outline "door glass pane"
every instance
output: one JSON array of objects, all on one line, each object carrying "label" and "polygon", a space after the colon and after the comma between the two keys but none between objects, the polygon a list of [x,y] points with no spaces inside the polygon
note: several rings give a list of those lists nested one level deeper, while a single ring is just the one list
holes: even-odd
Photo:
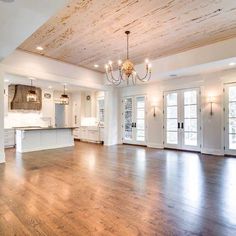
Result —
[{"label": "door glass pane", "polygon": [[228,94],[228,98],[229,102],[228,107],[228,134],[229,144],[228,142],[229,149],[234,150],[236,150],[236,86],[231,86],[233,87],[229,87]]},{"label": "door glass pane", "polygon": [[177,106],[177,93],[171,93],[167,95],[167,106],[174,106],[172,105]]},{"label": "door glass pane", "polygon": [[176,132],[167,132],[167,143],[170,144],[178,144],[178,133]]},{"label": "door glass pane", "polygon": [[140,119],[138,120],[137,121],[137,129],[139,130],[141,130],[139,129],[144,130],[145,126],[145,123],[143,119],[142,120]]},{"label": "door glass pane", "polygon": [[167,131],[177,131],[177,119],[167,119]]},{"label": "door glass pane", "polygon": [[143,96],[139,97],[136,97],[136,141],[140,142],[144,142],[145,140],[145,97]]},{"label": "door glass pane", "polygon": [[170,106],[172,107],[167,107],[167,118],[177,118],[177,106]]},{"label": "door glass pane", "polygon": [[197,119],[185,119],[184,122],[185,126],[184,124],[184,130],[187,131],[192,131],[197,132]]},{"label": "door glass pane", "polygon": [[137,119],[144,119],[145,113],[144,109],[143,108],[141,109],[137,108]]},{"label": "door glass pane", "polygon": [[177,125],[178,121],[178,95],[175,91],[174,93],[170,93],[166,95],[166,143],[168,144],[177,145],[178,143],[178,129]]},{"label": "door glass pane", "polygon": [[127,98],[125,99],[125,103],[124,120],[124,138],[127,140],[132,140],[132,98]]},{"label": "door glass pane", "polygon": [[229,101],[236,101],[236,86],[231,86],[233,87],[229,87]]},{"label": "door glass pane", "polygon": [[184,141],[185,145],[196,146],[197,146],[197,133],[185,132],[184,135]]},{"label": "door glass pane", "polygon": [[229,134],[229,149],[236,149],[236,134]]},{"label": "door glass pane", "polygon": [[235,134],[236,132],[236,118],[229,118],[229,133],[231,133]]},{"label": "door glass pane", "polygon": [[185,105],[184,108],[184,117],[187,118],[197,118],[197,105]]},{"label": "door glass pane", "polygon": [[144,130],[137,130],[137,141],[145,141],[145,135],[144,137],[145,133]]},{"label": "door glass pane", "polygon": [[188,91],[184,92],[184,104],[187,105],[193,104],[197,104],[197,93],[194,89],[194,91]]},{"label": "door glass pane", "polygon": [[197,141],[198,136],[197,131],[198,133],[198,126],[197,101],[197,91],[195,90],[190,90],[192,91],[188,91],[184,92],[184,145],[193,146],[197,146],[198,144],[198,139]]},{"label": "door glass pane", "polygon": [[229,102],[229,117],[235,117],[236,119],[236,102]]}]

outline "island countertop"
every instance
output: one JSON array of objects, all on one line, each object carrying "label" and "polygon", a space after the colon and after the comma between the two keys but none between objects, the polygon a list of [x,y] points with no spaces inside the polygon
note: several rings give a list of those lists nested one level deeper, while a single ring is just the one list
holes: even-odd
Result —
[{"label": "island countertop", "polygon": [[75,129],[79,127],[18,127],[20,128],[14,127],[15,130],[26,131],[42,130],[50,130],[65,129]]}]

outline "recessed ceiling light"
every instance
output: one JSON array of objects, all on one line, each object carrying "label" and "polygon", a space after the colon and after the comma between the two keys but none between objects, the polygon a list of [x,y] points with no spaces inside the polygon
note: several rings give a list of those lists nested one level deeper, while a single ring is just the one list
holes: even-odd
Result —
[{"label": "recessed ceiling light", "polygon": [[94,67],[97,68],[100,66],[98,64],[94,64]]},{"label": "recessed ceiling light", "polygon": [[45,49],[43,47],[39,46],[38,46],[35,48],[39,51],[43,51]]},{"label": "recessed ceiling light", "polygon": [[235,62],[231,62],[230,64],[229,62],[229,66],[233,66],[236,65],[236,63]]},{"label": "recessed ceiling light", "polygon": [[9,82],[9,79],[5,79],[4,82]]}]

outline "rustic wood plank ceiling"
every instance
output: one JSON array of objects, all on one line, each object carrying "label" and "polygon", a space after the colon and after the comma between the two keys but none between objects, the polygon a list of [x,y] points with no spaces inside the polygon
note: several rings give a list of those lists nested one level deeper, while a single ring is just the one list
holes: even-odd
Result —
[{"label": "rustic wood plank ceiling", "polygon": [[[126,40],[124,30],[131,30],[130,41],[130,57],[135,64],[143,62],[145,58],[154,59],[184,51],[193,48],[209,44],[229,38],[236,37],[236,0],[122,0],[73,0],[67,7],[63,9],[40,28],[19,47],[20,49],[39,54],[65,62],[100,71],[103,71],[105,63],[109,60],[117,61],[119,59],[124,59],[126,55]],[[35,47],[40,46],[44,47],[44,51],[37,51]],[[94,64],[99,64],[99,68],[94,68]]]}]

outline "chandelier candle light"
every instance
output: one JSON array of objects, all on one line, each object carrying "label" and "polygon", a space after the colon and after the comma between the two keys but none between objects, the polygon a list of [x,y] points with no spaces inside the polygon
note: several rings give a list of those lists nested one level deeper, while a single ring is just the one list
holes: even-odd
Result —
[{"label": "chandelier candle light", "polygon": [[107,80],[111,83],[117,86],[123,81],[126,81],[127,85],[129,85],[131,80],[133,84],[136,84],[137,80],[141,81],[142,82],[147,82],[151,77],[151,65],[147,58],[145,61],[146,72],[144,77],[140,78],[140,77],[135,70],[134,65],[130,59],[129,58],[129,37],[130,31],[125,31],[125,33],[127,36],[127,57],[123,64],[121,60],[118,60],[118,70],[119,74],[118,78],[115,78],[113,74],[113,70],[112,61],[109,61],[105,66]]}]

